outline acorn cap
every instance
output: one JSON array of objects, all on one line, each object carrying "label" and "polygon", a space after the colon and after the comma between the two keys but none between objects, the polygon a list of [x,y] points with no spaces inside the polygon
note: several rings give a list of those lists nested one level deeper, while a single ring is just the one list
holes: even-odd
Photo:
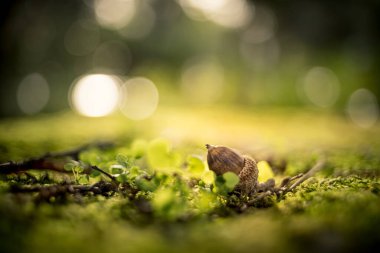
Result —
[{"label": "acorn cap", "polygon": [[213,146],[206,143],[206,147],[208,150],[207,161],[210,170],[214,171],[217,175],[221,175],[227,172],[233,172],[238,175],[244,166],[244,158],[236,152],[231,149],[227,147],[220,146]]}]

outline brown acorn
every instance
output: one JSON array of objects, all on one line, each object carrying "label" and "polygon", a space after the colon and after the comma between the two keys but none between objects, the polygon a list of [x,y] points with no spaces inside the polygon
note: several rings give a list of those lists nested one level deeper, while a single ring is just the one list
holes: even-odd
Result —
[{"label": "brown acorn", "polygon": [[235,189],[247,194],[255,192],[258,184],[258,169],[255,160],[247,156],[242,156],[235,151],[227,147],[223,147],[213,146],[206,143],[206,147],[208,150],[207,160],[210,170],[214,171],[217,175],[221,175],[227,172],[232,172],[238,175],[240,180],[239,184],[235,188]]},{"label": "brown acorn", "polygon": [[219,146],[213,146],[206,143],[206,147],[208,150],[207,161],[210,169],[216,173],[216,175],[221,175],[227,172],[233,172],[238,175],[244,166],[244,158],[236,152],[231,149],[227,147]]}]

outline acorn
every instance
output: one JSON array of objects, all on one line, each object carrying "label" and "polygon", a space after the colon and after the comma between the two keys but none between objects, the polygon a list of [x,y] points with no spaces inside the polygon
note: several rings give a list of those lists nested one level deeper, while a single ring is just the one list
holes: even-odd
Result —
[{"label": "acorn", "polygon": [[258,169],[255,160],[247,156],[243,156],[238,153],[230,148],[221,146],[213,146],[206,143],[206,148],[208,149],[207,160],[210,170],[214,171],[217,175],[221,175],[227,172],[232,172],[238,175],[240,180],[238,184],[234,189],[247,194],[253,193],[256,191],[258,183]]},{"label": "acorn", "polygon": [[206,147],[208,150],[207,160],[210,170],[214,171],[217,175],[221,175],[227,172],[233,172],[238,175],[244,167],[244,158],[239,154],[233,150],[227,147],[219,146],[213,146],[206,143]]}]

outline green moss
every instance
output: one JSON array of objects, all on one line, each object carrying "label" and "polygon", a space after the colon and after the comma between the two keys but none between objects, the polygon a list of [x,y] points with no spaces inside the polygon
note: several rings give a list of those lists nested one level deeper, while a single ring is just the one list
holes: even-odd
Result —
[{"label": "green moss", "polygon": [[[354,128],[335,115],[319,114],[279,110],[261,112],[236,109],[227,109],[222,112],[216,109],[205,110],[195,108],[172,111],[164,108],[152,119],[139,123],[128,121],[120,116],[103,119],[84,119],[65,112],[61,115],[27,119],[13,119],[0,122],[0,157],[1,161],[26,159],[52,151],[66,150],[98,139],[111,139],[117,146],[107,150],[90,149],[80,153],[80,170],[74,170],[81,176],[85,164],[92,164],[114,175],[119,183],[119,192],[104,196],[93,194],[67,194],[59,200],[39,201],[36,193],[26,194],[8,192],[13,186],[62,184],[76,180],[82,184],[92,184],[101,180],[110,180],[99,172],[89,174],[88,182],[72,176],[48,172],[31,171],[26,174],[2,176],[0,183],[0,229],[1,251],[12,252],[64,252],[73,251],[94,252],[178,252],[332,252],[378,248],[380,220],[380,209],[379,152],[380,148],[379,129],[375,128],[365,131]],[[277,183],[285,176],[307,171],[320,159],[326,159],[326,166],[314,176],[281,198],[268,196],[247,207],[247,197],[228,192],[236,182],[235,176],[216,177],[205,165],[206,150],[202,148],[204,143],[221,144],[236,148],[260,160],[267,160],[276,174]],[[170,140],[155,139],[151,136],[167,136]],[[72,171],[76,166],[66,165],[67,170]],[[344,132],[350,132],[346,139],[340,135]],[[314,124],[304,124],[313,120]]]}]

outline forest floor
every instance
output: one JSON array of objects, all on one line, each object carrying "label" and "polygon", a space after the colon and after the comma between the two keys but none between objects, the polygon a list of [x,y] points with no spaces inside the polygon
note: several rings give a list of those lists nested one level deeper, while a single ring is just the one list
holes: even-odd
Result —
[{"label": "forest floor", "polygon": [[[191,108],[169,108],[161,107],[151,119],[135,122],[118,115],[102,118],[86,118],[67,112],[30,117],[0,120],[0,163],[19,162],[77,148],[87,144],[95,144],[78,151],[76,162],[65,156],[61,172],[45,171],[46,164],[32,170],[27,169],[16,173],[0,171],[0,252],[236,252],[379,252],[380,232],[380,125],[364,130],[355,126],[342,114],[306,109],[269,109],[253,110],[227,107]],[[272,196],[259,203],[248,207],[240,196],[224,192],[214,179],[207,178],[206,153],[205,143],[231,147],[260,161],[267,161],[266,173],[273,173],[277,183],[283,178],[305,172],[321,159],[325,162],[321,170],[292,191],[280,197]],[[89,163],[112,175],[113,181],[104,174],[87,172]],[[112,143],[110,147],[97,148],[98,143]],[[77,187],[73,191],[69,185]]]}]

